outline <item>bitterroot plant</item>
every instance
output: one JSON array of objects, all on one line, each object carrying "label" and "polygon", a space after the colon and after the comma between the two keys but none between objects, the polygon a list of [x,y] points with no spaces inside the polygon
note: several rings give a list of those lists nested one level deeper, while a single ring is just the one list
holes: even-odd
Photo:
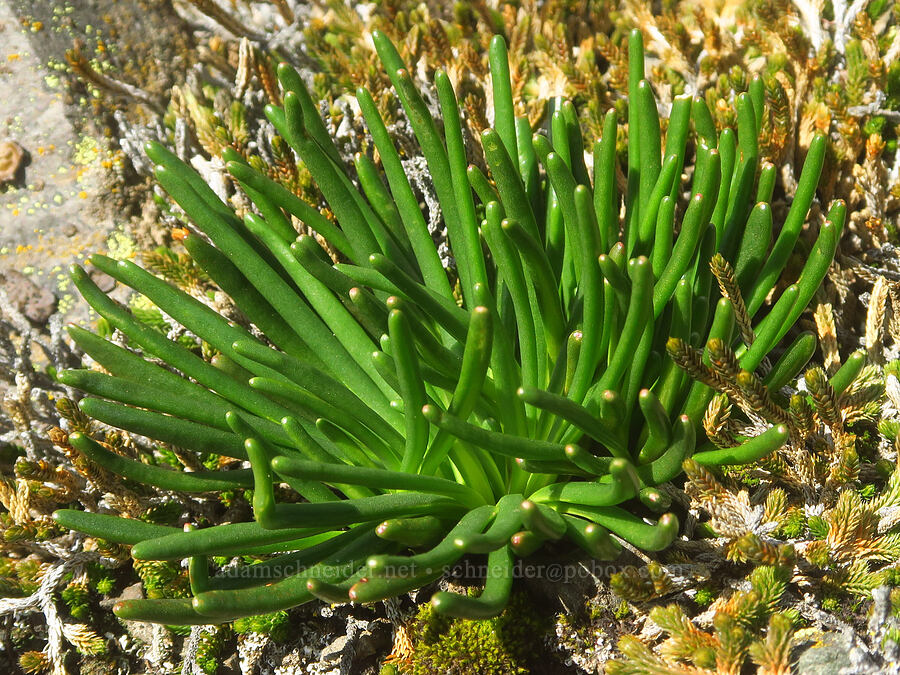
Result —
[{"label": "bitterroot plant", "polygon": [[[173,471],[127,458],[83,433],[69,433],[68,444],[98,466],[134,482],[178,492],[252,491],[253,521],[179,529],[77,509],[55,512],[60,525],[129,546],[136,561],[189,561],[191,597],[124,600],[114,608],[120,618],[175,624],[211,624],[288,608],[311,600],[373,602],[426,586],[463,555],[487,555],[485,589],[478,598],[438,591],[431,600],[437,611],[466,619],[495,616],[509,599],[515,561],[548,541],[566,538],[600,560],[615,558],[625,543],[649,551],[663,550],[678,536],[679,522],[661,485],[680,476],[685,458],[706,466],[750,462],[779,450],[789,435],[781,422],[725,448],[695,448],[713,388],[690,379],[666,353],[666,343],[679,347],[677,358],[709,363],[708,341],[731,348],[744,378],[755,384],[757,370],[807,307],[832,261],[845,216],[842,202],[833,204],[799,276],[755,323],[801,234],[823,164],[825,138],[813,137],[793,203],[780,230],[774,231],[770,206],[775,174],[770,165],[757,178],[763,89],[755,79],[735,100],[737,128],[717,131],[704,100],[677,97],[663,126],[644,70],[641,34],[631,35],[625,190],[619,190],[616,112],[608,112],[588,163],[572,103],[553,100],[546,135],[514,115],[506,43],[495,36],[490,51],[494,127],[482,132],[480,147],[490,175],[469,164],[455,92],[447,73],[434,75],[437,121],[392,44],[377,31],[373,39],[425,159],[438,203],[423,211],[370,92],[359,88],[355,97],[378,155],[357,155],[354,173],[345,167],[298,73],[284,64],[277,69],[284,105],[266,107],[268,119],[309,171],[328,205],[325,214],[255,170],[253,158],[226,149],[227,169],[255,207],[239,216],[191,169],[158,143],[146,148],[161,186],[183,210],[190,225],[179,237],[190,255],[241,311],[228,317],[132,263],[95,255],[90,263],[142,295],[183,328],[166,336],[102,293],[79,266],[71,274],[84,299],[128,342],[125,347],[73,326],[69,334],[104,370],[66,370],[59,379],[90,394],[79,403],[86,415],[114,427],[221,459],[217,471]],[[716,252],[733,267],[733,287],[721,298],[708,263]],[[443,221],[454,266],[446,270],[426,223]],[[771,368],[780,378],[795,363],[793,347]],[[212,575],[210,558],[239,558]],[[336,265],[319,243],[322,239],[336,252]],[[297,222],[319,236],[297,236]],[[691,158],[690,186],[681,178]]]}]

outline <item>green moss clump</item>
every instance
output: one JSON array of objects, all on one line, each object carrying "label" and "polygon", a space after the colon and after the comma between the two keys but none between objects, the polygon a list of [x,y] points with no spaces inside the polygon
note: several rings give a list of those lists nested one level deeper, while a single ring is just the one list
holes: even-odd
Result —
[{"label": "green moss clump", "polygon": [[519,593],[513,595],[505,611],[494,619],[475,621],[449,618],[436,613],[429,604],[422,606],[410,629],[410,637],[415,648],[410,671],[415,675],[460,675],[472,673],[483,675],[515,675],[533,672],[532,664],[535,659],[535,645],[541,643],[537,640],[551,628],[549,617],[538,612],[526,595]]},{"label": "green moss clump", "polygon": [[840,610],[841,605],[840,599],[834,596],[830,595],[822,599],[821,605],[822,609],[828,612],[834,613]]},{"label": "green moss clump", "polygon": [[141,560],[134,563],[135,570],[143,583],[145,591],[147,597],[153,599],[184,597],[189,593],[189,584],[187,576],[177,564],[166,561],[145,561]]},{"label": "green moss clump", "polygon": [[107,595],[112,592],[115,584],[115,580],[111,577],[103,577],[105,578],[98,579],[96,583],[96,589],[99,594]]},{"label": "green moss clump", "polygon": [[112,571],[96,563],[92,563],[86,566],[89,586],[100,595],[107,595],[112,591],[115,586],[115,577]]},{"label": "green moss clump", "polygon": [[29,595],[35,592],[39,585],[39,581],[43,570],[41,566],[40,561],[35,558],[30,557],[23,560],[16,565],[16,571],[21,587],[22,595]]},{"label": "green moss clump", "polygon": [[79,620],[87,620],[90,616],[90,595],[87,583],[73,582],[64,588],[60,594],[67,606],[72,617]]},{"label": "green moss clump", "polygon": [[156,524],[169,525],[175,525],[183,513],[183,508],[181,504],[175,501],[171,501],[161,504],[152,506],[140,516],[143,521]]},{"label": "green moss clump", "polygon": [[[891,587],[891,600],[893,604],[895,599],[900,603],[900,576],[900,569],[895,567],[884,570],[883,579],[883,583]],[[895,608],[896,609],[900,609],[900,604]],[[899,616],[900,614],[894,614]]]},{"label": "green moss clump", "polygon": [[701,608],[705,608],[711,605],[716,600],[716,594],[714,589],[705,586],[698,589],[694,598],[694,602]]},{"label": "green moss clump", "polygon": [[221,656],[223,647],[230,631],[226,628],[218,628],[202,634],[198,646],[195,661],[201,672],[207,675],[216,675],[221,661],[220,656]]},{"label": "green moss clump", "polygon": [[[629,603],[623,599],[614,610],[613,613],[616,619],[623,620],[631,613],[631,609]],[[591,619],[596,620],[600,618],[601,612],[599,608],[592,604],[591,609]]]},{"label": "green moss clump", "polygon": [[803,535],[806,529],[806,517],[802,510],[798,509],[790,509],[782,521],[774,534],[780,538],[787,539],[793,539],[798,538]]},{"label": "green moss clump", "polygon": [[894,440],[897,436],[900,429],[900,423],[896,420],[883,420],[878,423],[878,432],[890,440]]},{"label": "green moss clump", "polygon": [[50,667],[49,659],[43,652],[37,651],[26,651],[19,656],[19,665],[22,671],[28,675],[36,675],[40,673],[48,672]]},{"label": "green moss clump", "polygon": [[288,638],[289,626],[288,613],[285,611],[278,611],[268,614],[241,618],[234,621],[233,626],[235,633],[240,634],[248,633],[252,632],[266,635],[272,640],[276,642],[283,642]]}]

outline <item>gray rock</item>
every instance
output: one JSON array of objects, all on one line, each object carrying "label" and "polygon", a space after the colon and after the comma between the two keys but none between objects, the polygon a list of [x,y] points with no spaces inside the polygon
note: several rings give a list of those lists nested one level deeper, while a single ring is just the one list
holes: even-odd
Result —
[{"label": "gray rock", "polygon": [[89,275],[90,279],[97,285],[99,289],[105,293],[110,291],[116,286],[116,281],[114,278],[98,269],[95,268],[90,270]]},{"label": "gray rock", "polygon": [[339,661],[343,653],[347,646],[348,640],[348,635],[341,635],[323,649],[322,650],[320,656],[320,662],[325,663],[330,663]]},{"label": "gray rock", "polygon": [[816,642],[804,650],[797,661],[796,671],[798,675],[840,675],[843,669],[851,667],[850,652],[854,644],[852,636],[836,632],[824,632]]},{"label": "gray rock", "polygon": [[48,290],[37,285],[25,275],[15,270],[9,270],[3,276],[2,285],[13,305],[30,320],[37,324],[42,325],[46,323],[55,310],[57,301],[55,295]]},{"label": "gray rock", "polygon": [[106,608],[111,608],[117,603],[125,600],[142,599],[144,596],[141,582],[137,582],[123,589],[121,593],[117,597],[104,599],[99,602],[100,606]]},{"label": "gray rock", "polygon": [[[104,138],[96,131],[78,131],[72,121],[81,113],[66,105],[65,81],[58,72],[47,67],[36,46],[44,47],[50,38],[62,39],[50,20],[20,20],[6,0],[0,0],[0,34],[4,46],[0,79],[3,95],[0,118],[0,141],[13,138],[27,153],[27,160],[17,169],[14,181],[6,183],[0,191],[0,270],[21,272],[46,290],[26,313],[32,321],[42,324],[56,307],[55,294],[68,300],[62,304],[68,308],[83,307],[83,303],[73,301],[71,291],[66,289],[65,270],[68,264],[95,251],[104,249],[107,236],[115,225],[112,218],[104,215],[103,197],[110,194],[106,169],[100,164],[110,156],[103,148]],[[64,60],[62,50],[52,57],[56,63]],[[79,231],[73,232],[66,225],[80,223]]]}]

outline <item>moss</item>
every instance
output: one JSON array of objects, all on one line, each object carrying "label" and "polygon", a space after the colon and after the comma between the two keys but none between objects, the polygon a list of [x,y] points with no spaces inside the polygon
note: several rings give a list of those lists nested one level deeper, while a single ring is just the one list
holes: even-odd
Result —
[{"label": "moss", "polygon": [[110,577],[102,578],[97,581],[95,586],[98,593],[105,595],[108,595],[113,589],[115,583],[111,576]]},{"label": "moss", "polygon": [[822,599],[821,605],[822,609],[828,612],[836,612],[841,609],[841,604],[840,600],[836,597],[832,596],[828,596]]},{"label": "moss", "polygon": [[[623,599],[614,610],[613,615],[620,620],[625,619],[631,612],[631,608],[628,602]],[[599,610],[593,610],[591,618],[594,619],[599,618],[601,612]]]},{"label": "moss", "polygon": [[410,634],[414,647],[410,672],[416,675],[444,674],[449,675],[476,673],[483,675],[508,675],[533,672],[532,663],[536,660],[535,646],[541,644],[540,637],[551,629],[549,617],[538,612],[525,594],[514,594],[506,610],[496,618],[482,621],[472,621],[448,618],[435,613],[430,604],[422,606],[410,629]]},{"label": "moss", "polygon": [[72,617],[79,620],[84,621],[90,617],[90,596],[88,586],[84,583],[77,582],[71,583],[62,590],[60,594],[67,606]]},{"label": "moss", "polygon": [[134,567],[142,581],[148,598],[161,598],[186,597],[189,593],[189,584],[187,575],[178,564],[166,561],[134,561]]},{"label": "moss", "polygon": [[900,629],[896,628],[888,628],[884,635],[881,643],[883,648],[887,647],[888,643],[900,643]]},{"label": "moss", "polygon": [[900,423],[896,420],[883,420],[878,423],[878,432],[890,440],[894,440],[897,436],[900,429]]},{"label": "moss", "polygon": [[27,651],[19,656],[19,665],[22,671],[29,675],[35,675],[41,673],[49,672],[50,666],[49,658],[43,652],[35,651]]},{"label": "moss", "polygon": [[236,501],[242,498],[241,492],[234,490],[228,490],[220,493],[218,497],[221,504],[226,508],[230,508],[234,505]]},{"label": "moss", "polygon": [[715,591],[709,587],[702,587],[697,590],[694,599],[694,601],[699,607],[704,608],[709,606],[715,601],[716,597]]},{"label": "moss", "polygon": [[147,463],[153,463],[159,465],[170,466],[176,469],[182,469],[183,465],[178,459],[174,451],[170,448],[163,446],[157,446],[156,453],[144,453],[151,461]]},{"label": "moss", "polygon": [[866,484],[861,486],[858,492],[863,499],[871,499],[875,497],[878,493],[876,486],[872,484]]},{"label": "moss", "polygon": [[885,130],[886,118],[882,116],[877,116],[869,119],[863,126],[863,134],[869,135],[877,133],[880,134]]},{"label": "moss", "polygon": [[892,588],[889,596],[891,611],[891,615],[895,617],[900,617],[900,588]]},{"label": "moss", "polygon": [[140,519],[146,522],[167,525],[173,525],[178,521],[183,512],[183,508],[178,502],[170,501],[165,503],[153,506],[140,515]]},{"label": "moss", "polygon": [[222,650],[229,633],[228,629],[223,627],[206,632],[201,635],[197,649],[195,662],[203,674],[207,675],[215,675],[219,667]]},{"label": "moss", "polygon": [[250,617],[243,618],[235,620],[233,627],[234,631],[239,634],[252,633],[250,632],[266,635],[272,640],[278,642],[282,642],[287,639],[289,632],[289,626],[288,613],[285,611],[279,611],[273,613]]},{"label": "moss", "polygon": [[855,447],[859,456],[869,461],[873,461],[879,458],[878,448],[880,440],[875,428],[869,429],[870,424],[854,424],[848,430],[856,436]]},{"label": "moss", "polygon": [[806,527],[806,518],[802,510],[798,509],[790,509],[774,534],[775,537],[786,539],[795,539],[801,537],[805,531]]},{"label": "moss", "polygon": [[16,570],[22,589],[23,594],[30,594],[36,591],[39,585],[41,576],[43,573],[43,568],[40,562],[34,558],[28,558],[17,564]]},{"label": "moss", "polygon": [[[884,571],[883,579],[885,584],[895,589],[900,586],[900,568],[892,567],[894,568],[889,568]],[[892,589],[892,597],[894,592]]]},{"label": "moss", "polygon": [[210,453],[200,453],[200,458],[202,463],[206,469],[211,470],[216,470],[220,468],[220,456]]},{"label": "moss", "polygon": [[760,481],[759,477],[754,474],[752,467],[739,465],[723,467],[723,474],[734,481],[743,486],[750,487],[755,487],[759,485]]}]

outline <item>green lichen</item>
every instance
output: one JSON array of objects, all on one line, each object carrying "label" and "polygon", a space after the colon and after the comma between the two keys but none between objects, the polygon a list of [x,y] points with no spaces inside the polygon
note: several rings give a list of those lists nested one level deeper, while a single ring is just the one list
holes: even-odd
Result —
[{"label": "green lichen", "polygon": [[84,135],[74,147],[73,158],[73,163],[84,166],[93,165],[99,157],[100,147],[96,139]]},{"label": "green lichen", "polygon": [[107,246],[108,254],[112,259],[120,260],[133,259],[138,250],[137,245],[132,238],[119,229],[110,234],[107,240]]}]

